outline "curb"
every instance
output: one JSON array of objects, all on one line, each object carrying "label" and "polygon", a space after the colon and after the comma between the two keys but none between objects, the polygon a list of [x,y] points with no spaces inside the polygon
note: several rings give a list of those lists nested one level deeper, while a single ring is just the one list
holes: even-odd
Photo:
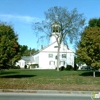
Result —
[{"label": "curb", "polygon": [[[36,93],[41,94],[61,94],[74,95],[91,95],[94,91],[72,91],[60,90],[27,90],[13,89],[0,89],[0,93],[29,93],[38,94]],[[95,92],[99,92],[97,91],[95,91]]]}]

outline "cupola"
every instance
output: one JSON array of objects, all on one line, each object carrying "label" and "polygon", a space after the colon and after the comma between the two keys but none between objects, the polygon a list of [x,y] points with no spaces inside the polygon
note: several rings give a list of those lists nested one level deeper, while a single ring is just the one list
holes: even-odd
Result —
[{"label": "cupola", "polygon": [[50,39],[50,44],[54,43],[55,41],[56,43],[56,36],[57,38],[60,34],[61,36],[61,26],[58,21],[56,21],[52,24],[51,29],[52,27],[52,31]]},{"label": "cupola", "polygon": [[60,33],[61,31],[61,26],[56,20],[52,25],[52,33],[56,32]]}]

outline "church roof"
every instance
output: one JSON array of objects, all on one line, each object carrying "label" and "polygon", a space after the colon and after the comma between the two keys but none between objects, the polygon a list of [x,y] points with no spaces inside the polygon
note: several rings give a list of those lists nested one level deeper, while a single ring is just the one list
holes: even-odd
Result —
[{"label": "church roof", "polygon": [[[38,54],[44,50],[49,47],[55,43],[56,43],[56,41],[51,44],[47,46],[40,50],[36,53],[34,55]],[[70,49],[69,49],[67,45],[66,46],[68,50],[68,51],[65,52],[69,52],[72,53],[70,52],[75,53]],[[65,44],[64,43],[64,45],[65,45]]]},{"label": "church roof", "polygon": [[35,55],[47,48],[56,42],[55,40],[55,42],[45,47],[34,54]]},{"label": "church roof", "polygon": [[31,56],[23,56],[22,59],[23,60],[27,62],[27,63],[31,61],[31,62],[35,59]]}]

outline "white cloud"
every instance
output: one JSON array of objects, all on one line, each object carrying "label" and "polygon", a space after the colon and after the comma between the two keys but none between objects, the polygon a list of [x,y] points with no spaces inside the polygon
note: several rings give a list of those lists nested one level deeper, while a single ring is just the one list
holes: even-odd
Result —
[{"label": "white cloud", "polygon": [[0,19],[2,20],[6,20],[4,21],[8,20],[6,21],[11,20],[9,21],[14,20],[25,22],[28,23],[40,21],[41,19],[35,17],[27,16],[19,15],[5,14],[0,14]]}]

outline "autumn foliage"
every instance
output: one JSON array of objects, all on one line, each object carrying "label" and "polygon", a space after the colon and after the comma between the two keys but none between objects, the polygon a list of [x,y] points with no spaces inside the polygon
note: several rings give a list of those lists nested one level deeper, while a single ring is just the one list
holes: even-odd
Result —
[{"label": "autumn foliage", "polygon": [[[100,67],[100,27],[98,26],[100,23],[99,24],[100,21],[99,21],[95,19],[91,20],[90,19],[89,25],[90,23],[89,27],[85,28],[85,30],[84,30],[82,35],[81,40],[78,47],[77,54],[81,61],[82,61],[88,65],[93,67],[95,69],[99,69]],[[94,22],[98,21],[98,24],[97,24]]]}]

